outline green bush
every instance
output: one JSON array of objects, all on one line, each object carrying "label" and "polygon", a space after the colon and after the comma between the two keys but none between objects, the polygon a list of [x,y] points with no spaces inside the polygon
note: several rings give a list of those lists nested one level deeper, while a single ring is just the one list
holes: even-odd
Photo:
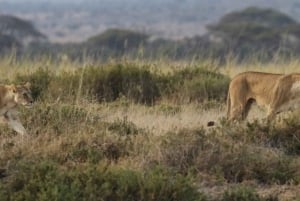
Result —
[{"label": "green bush", "polygon": [[277,120],[273,121],[275,122],[268,123],[256,121],[252,122],[248,122],[246,129],[242,130],[234,135],[239,136],[244,136],[239,132],[244,132],[250,142],[258,143],[262,145],[262,146],[266,146],[282,150],[289,155],[300,155],[300,140],[299,142],[300,134],[300,130],[299,121],[297,115],[282,120],[281,126],[277,126]]},{"label": "green bush", "polygon": [[108,126],[108,130],[116,133],[121,136],[124,136],[137,135],[140,131],[135,124],[127,120],[127,118],[125,118],[122,120],[118,119],[113,122]]},{"label": "green bush", "polygon": [[227,94],[227,90],[229,83],[229,78],[219,73],[200,67],[191,68],[193,67],[182,70],[175,71],[173,74],[171,74],[162,77],[161,82],[161,89],[163,95],[177,98],[177,99],[190,102],[191,101],[196,101],[203,102],[203,101],[216,99],[217,100],[224,100]]},{"label": "green bush", "polygon": [[61,89],[61,94],[66,94],[73,99],[82,97],[85,98],[95,99],[99,101],[105,101],[109,102],[114,101],[123,96],[137,103],[151,104],[155,103],[155,101],[160,95],[155,76],[145,67],[140,68],[134,65],[117,64],[115,65],[107,65],[99,67],[89,67],[77,70],[73,73],[63,73],[56,78],[54,83],[51,84],[51,90],[49,93],[57,94],[57,88]]},{"label": "green bush", "polygon": [[158,73],[149,71],[150,66],[139,65],[135,64],[108,64],[103,66],[93,67],[92,66],[78,69],[73,72],[62,72],[55,74],[49,70],[44,68],[40,68],[36,71],[30,74],[21,75],[17,75],[15,81],[18,83],[28,81],[32,83],[31,90],[35,99],[58,101],[68,101],[74,102],[83,99],[103,101],[111,102],[119,99],[123,97],[134,102],[148,105],[152,105],[158,100],[164,97],[173,99],[177,102],[197,101],[201,102],[209,100],[215,100],[220,101],[225,99],[229,82],[229,78],[219,73],[200,67],[193,67],[182,70],[177,70],[169,74]]},{"label": "green bush", "polygon": [[282,128],[276,128],[270,129],[270,132],[266,135],[268,135],[266,139],[266,144],[269,144],[274,147],[282,149],[288,154],[291,155],[300,155],[300,127],[299,122],[297,117],[296,117],[289,119],[285,120],[286,126]]},{"label": "green bush", "polygon": [[225,191],[222,201],[261,201],[261,200],[258,195],[253,189],[245,187],[239,187],[241,188],[237,188],[230,191]]},{"label": "green bush", "polygon": [[204,134],[206,132],[203,130],[192,130],[184,129],[177,132],[169,132],[164,136],[160,140],[160,153],[162,156],[161,163],[183,174],[187,174],[191,168],[193,168],[197,163],[197,159],[203,147],[207,140]]},{"label": "green bush", "polygon": [[68,154],[68,155],[67,159],[74,162],[79,163],[85,163],[87,162],[92,164],[96,164],[100,162],[104,157],[105,155],[104,150],[99,147],[90,145],[86,142],[82,140],[78,142]]},{"label": "green bush", "polygon": [[203,129],[193,130],[184,129],[177,132],[170,132],[160,138],[160,164],[186,175],[192,168],[196,169],[200,172],[205,173],[225,181],[233,183],[238,183],[249,180],[255,180],[260,183],[269,184],[277,184],[298,183],[300,182],[299,172],[297,168],[297,162],[291,157],[284,154],[274,154],[271,149],[265,148],[252,144],[251,141],[245,144],[240,142],[246,134],[239,133],[239,139],[236,139],[235,135],[220,136],[220,133],[215,133],[215,129],[207,133]]},{"label": "green bush", "polygon": [[97,97],[109,101],[114,101],[122,95],[139,103],[152,104],[155,102],[156,98],[160,97],[159,91],[155,77],[155,75],[145,68],[139,68],[135,66],[127,66],[121,64],[111,67],[106,73],[103,77],[103,79],[98,79],[95,91]]},{"label": "green bush", "polygon": [[[76,99],[79,95],[86,96],[83,98],[88,98],[90,94],[89,88],[85,90],[79,88],[80,80],[80,75],[76,70],[76,73],[72,72],[62,72],[55,76],[53,80],[49,84],[47,89],[47,93],[44,98],[46,98],[49,100],[55,101],[57,100],[65,102],[73,103],[78,99]],[[81,94],[79,93],[83,93],[84,90],[85,94]],[[89,81],[92,82],[92,80]]]},{"label": "green bush", "polygon": [[274,158],[264,163],[263,164],[263,159],[259,159],[262,161],[257,161],[254,166],[252,172],[253,170],[253,176],[260,182],[270,184],[274,183],[277,184],[297,183],[299,183],[299,177],[298,168],[293,166],[293,161],[291,158],[282,156],[279,158]]},{"label": "green bush", "polygon": [[87,168],[69,168],[68,170],[60,168],[53,163],[45,161],[38,162],[33,162],[19,163],[15,172],[12,171],[10,176],[4,183],[2,179],[0,182],[0,194],[1,200],[14,201],[56,200],[61,201],[67,200],[72,201],[80,200],[123,201],[146,201],[155,200],[167,201],[171,200],[178,201],[206,201],[206,197],[191,185],[191,181],[180,175],[176,175],[161,169],[155,169],[148,172],[142,173],[136,171],[116,168],[107,168],[107,166],[91,166]]},{"label": "green bush", "polygon": [[[298,142],[293,138],[289,137],[294,135],[286,131],[286,129],[290,131],[291,127],[285,128],[277,128],[272,124],[267,124],[256,122],[248,123],[246,127],[233,125],[224,125],[219,128],[217,132],[213,131],[210,135],[216,134],[217,136],[219,131],[224,134],[222,141],[216,141],[217,139],[211,139],[219,146],[212,146],[211,150],[205,151],[203,155],[207,157],[207,151],[210,155],[210,157],[206,158],[202,167],[214,174],[221,174],[227,181],[234,182],[240,182],[254,179],[261,183],[273,184],[300,183],[300,173],[297,167],[297,160],[286,150],[290,150],[290,146],[293,147]],[[211,168],[213,163],[216,168]]]},{"label": "green bush", "polygon": [[264,201],[265,199],[260,198],[258,194],[257,194],[255,190],[249,187],[243,186],[239,187],[237,187],[230,190],[226,190],[223,195],[222,201]]},{"label": "green bush", "polygon": [[30,74],[20,75],[22,74],[17,74],[16,78],[15,79],[16,83],[21,83],[30,82],[31,84],[31,89],[33,98],[36,99],[40,98],[48,92],[48,90],[47,90],[49,85],[52,81],[54,77],[54,75],[49,69],[45,68],[39,68],[38,70]]},{"label": "green bush", "polygon": [[274,184],[285,184],[290,182],[294,182],[298,183],[299,179],[297,175],[297,170],[293,166],[292,162],[294,162],[289,158],[284,156],[270,156],[267,158],[262,155],[268,153],[256,152],[252,151],[248,148],[244,148],[240,147],[232,153],[229,151],[223,154],[219,153],[221,157],[216,165],[220,167],[223,173],[226,180],[232,182],[241,182],[247,180],[252,180],[254,179],[261,183]]},{"label": "green bush", "polygon": [[[94,115],[89,113],[85,108],[81,108],[73,105],[67,105],[59,104],[49,105],[42,103],[36,103],[33,108],[29,109],[25,109],[22,113],[22,117],[24,126],[33,134],[34,133],[37,135],[50,132],[50,133],[58,135],[66,133],[77,133],[81,130],[87,130],[88,126],[94,125],[95,121],[98,117]],[[100,127],[102,125],[98,123]]]}]

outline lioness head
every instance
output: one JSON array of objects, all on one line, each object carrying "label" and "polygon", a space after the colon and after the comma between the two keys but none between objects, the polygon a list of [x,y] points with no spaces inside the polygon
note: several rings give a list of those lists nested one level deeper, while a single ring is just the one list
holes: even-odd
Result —
[{"label": "lioness head", "polygon": [[31,93],[30,86],[31,86],[29,82],[25,83],[27,84],[19,85],[12,85],[11,84],[10,89],[14,96],[14,100],[17,104],[22,105],[28,107],[32,106],[33,102],[33,99]]}]

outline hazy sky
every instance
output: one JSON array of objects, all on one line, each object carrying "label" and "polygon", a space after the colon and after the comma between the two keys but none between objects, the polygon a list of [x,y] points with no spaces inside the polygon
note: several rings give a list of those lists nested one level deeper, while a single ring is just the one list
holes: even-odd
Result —
[{"label": "hazy sky", "polygon": [[81,0],[0,0],[0,2],[68,2],[79,1],[83,1]]},{"label": "hazy sky", "polygon": [[[0,0],[0,2],[71,2],[69,3],[76,2],[80,2],[95,1],[100,2],[104,0]],[[125,1],[138,1],[136,0],[122,0]],[[113,1],[115,0],[111,0],[109,1]],[[165,0],[160,0],[163,1]]]},{"label": "hazy sky", "polygon": [[46,33],[52,41],[73,41],[84,40],[89,37],[98,33],[101,33],[109,28],[124,28],[146,32],[156,37],[178,38],[189,37],[202,34],[206,32],[205,25],[216,22],[225,14],[236,10],[240,10],[250,6],[256,6],[266,8],[273,8],[287,14],[300,22],[300,0],[0,0],[0,14],[10,14],[31,21],[42,33]]}]

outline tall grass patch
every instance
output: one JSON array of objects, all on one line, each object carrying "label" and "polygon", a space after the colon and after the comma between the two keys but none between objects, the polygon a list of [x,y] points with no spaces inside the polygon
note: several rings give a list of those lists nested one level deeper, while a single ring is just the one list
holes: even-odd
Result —
[{"label": "tall grass patch", "polygon": [[222,201],[278,201],[278,198],[273,196],[269,196],[265,197],[259,196],[255,189],[252,188],[247,186],[238,186],[240,187],[235,187],[225,191],[221,200]]},{"label": "tall grass patch", "polygon": [[229,83],[229,78],[225,76],[218,72],[206,69],[206,68],[197,66],[175,71],[166,75],[161,78],[163,81],[162,88],[163,94],[167,96],[180,102],[190,102],[195,101],[199,102],[215,100],[224,100],[226,96]]},{"label": "tall grass patch", "polygon": [[32,82],[32,90],[34,98],[44,100],[48,99],[58,101],[77,101],[81,99],[94,100],[101,102],[111,102],[123,97],[135,103],[150,105],[155,104],[158,100],[165,99],[175,101],[179,103],[195,101],[200,102],[211,100],[223,100],[226,96],[227,87],[229,83],[229,78],[217,72],[210,71],[202,67],[194,67],[175,70],[166,74],[151,70],[151,65],[143,65],[127,63],[123,64],[107,64],[100,66],[91,66],[80,68],[74,71],[62,71],[55,73],[46,69],[41,68],[30,74],[18,74],[15,79],[16,82],[21,82],[28,81]]},{"label": "tall grass patch", "polygon": [[50,161],[26,162],[21,161],[16,166],[17,173],[9,176],[5,182],[0,182],[0,197],[4,200],[10,201],[59,200],[68,200],[72,201],[81,200],[108,200],[122,201],[159,200],[166,201],[170,200],[179,201],[203,201],[207,200],[204,194],[200,193],[188,178],[160,169],[155,169],[145,173],[128,169],[123,169],[116,167],[110,167],[105,165],[85,167],[73,167],[67,170]]},{"label": "tall grass patch", "polygon": [[[161,143],[158,156],[160,154],[159,162],[164,165],[183,174],[187,174],[191,171],[195,170],[212,176],[219,180],[234,183],[238,183],[250,180],[254,180],[260,183],[269,184],[277,184],[300,183],[299,171],[297,169],[299,162],[294,158],[272,148],[266,148],[257,144],[253,144],[249,138],[247,142],[241,143],[242,136],[238,141],[234,135],[224,136],[220,133],[213,131],[207,133],[205,130],[193,130],[185,129],[177,132],[170,132],[161,139]],[[240,133],[241,136],[245,135]]]}]

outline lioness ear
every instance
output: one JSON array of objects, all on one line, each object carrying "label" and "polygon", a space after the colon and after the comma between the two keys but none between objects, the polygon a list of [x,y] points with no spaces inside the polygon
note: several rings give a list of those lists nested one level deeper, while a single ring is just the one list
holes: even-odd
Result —
[{"label": "lioness ear", "polygon": [[30,89],[31,85],[31,83],[27,82],[23,85],[28,89]]}]

